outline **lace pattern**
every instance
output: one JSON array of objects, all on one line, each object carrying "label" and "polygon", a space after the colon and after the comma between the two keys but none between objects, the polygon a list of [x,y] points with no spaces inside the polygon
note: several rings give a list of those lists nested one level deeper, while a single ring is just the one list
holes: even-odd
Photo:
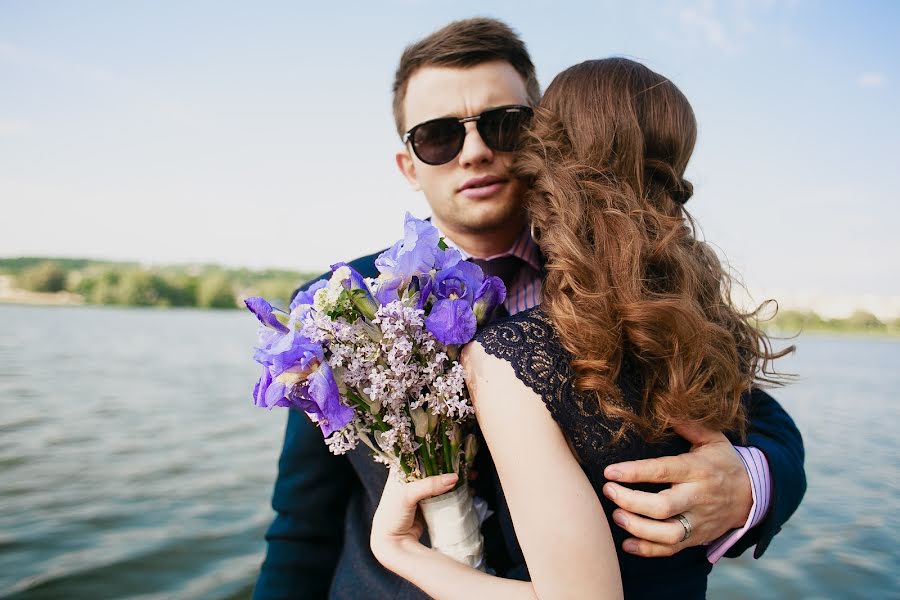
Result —
[{"label": "lace pattern", "polygon": [[614,446],[610,442],[619,425],[599,411],[588,413],[585,408],[593,405],[595,399],[575,389],[575,373],[570,364],[571,354],[564,349],[553,325],[548,316],[538,306],[519,313],[506,320],[492,324],[479,331],[475,338],[483,347],[487,353],[510,363],[519,379],[541,397],[546,407],[565,435],[586,472],[595,483],[605,480],[601,474],[606,465],[644,455],[647,451],[636,435],[628,434]]}]

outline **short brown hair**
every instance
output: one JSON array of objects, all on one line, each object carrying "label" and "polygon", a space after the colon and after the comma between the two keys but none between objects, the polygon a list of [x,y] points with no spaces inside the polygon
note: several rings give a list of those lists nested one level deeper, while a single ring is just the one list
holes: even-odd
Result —
[{"label": "short brown hair", "polygon": [[404,110],[403,106],[409,80],[416,71],[423,67],[434,66],[466,68],[497,60],[506,61],[523,77],[530,102],[535,105],[540,99],[540,90],[533,64],[524,43],[510,27],[499,20],[488,18],[473,18],[452,22],[406,48],[402,55],[395,76],[393,87],[393,111],[398,134],[403,135]]}]

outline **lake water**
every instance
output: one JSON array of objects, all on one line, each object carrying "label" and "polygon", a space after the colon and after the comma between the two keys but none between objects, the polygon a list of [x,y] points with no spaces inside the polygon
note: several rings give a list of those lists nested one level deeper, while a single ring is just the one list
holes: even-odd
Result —
[{"label": "lake water", "polygon": [[[254,409],[249,395],[259,371],[249,357],[255,338],[255,320],[246,313],[77,307],[55,308],[0,306],[0,598],[57,598],[248,598],[264,551],[263,534],[273,515],[268,504],[287,413]],[[798,352],[783,367],[802,375],[796,384],[774,392],[798,423],[805,439],[809,488],[803,504],[761,559],[722,560],[714,569],[710,584],[710,598],[900,598],[900,552],[895,538],[900,532],[900,487],[897,427],[900,423],[900,341],[887,339],[802,337]]]}]

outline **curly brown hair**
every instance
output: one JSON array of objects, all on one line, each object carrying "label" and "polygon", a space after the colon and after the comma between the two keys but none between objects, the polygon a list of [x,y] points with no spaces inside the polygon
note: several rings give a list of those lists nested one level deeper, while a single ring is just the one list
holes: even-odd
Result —
[{"label": "curly brown hair", "polygon": [[[784,378],[771,368],[771,361],[792,352],[793,346],[774,353],[769,339],[756,325],[761,306],[748,314],[739,311],[731,300],[732,279],[708,244],[696,238],[696,225],[684,206],[693,189],[683,176],[696,140],[697,124],[689,102],[672,82],[631,59],[614,58],[582,62],[560,73],[548,87],[535,115],[513,170],[531,185],[525,201],[538,243],[547,260],[543,307],[557,329],[564,347],[572,354],[577,388],[596,398],[600,410],[622,423],[616,439],[633,427],[650,442],[668,437],[674,424],[692,422],[745,437],[747,411],[741,397],[754,385],[783,383]],[[624,369],[644,390],[638,411],[625,404],[617,384]]]}]

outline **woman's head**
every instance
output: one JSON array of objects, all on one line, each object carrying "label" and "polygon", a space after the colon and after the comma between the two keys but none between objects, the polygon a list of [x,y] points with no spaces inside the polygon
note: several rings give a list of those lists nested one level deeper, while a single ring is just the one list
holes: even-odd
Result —
[{"label": "woman's head", "polygon": [[[730,280],[710,246],[696,239],[692,220],[683,207],[693,189],[683,177],[696,140],[697,124],[689,102],[672,82],[638,63],[621,57],[583,62],[560,73],[547,88],[514,169],[531,186],[525,202],[548,267],[543,306],[558,329],[564,346],[573,354],[579,389],[596,392],[602,410],[623,419],[623,429],[634,426],[648,439],[661,437],[674,423],[691,421],[717,428],[744,432],[744,410],[740,398],[756,379],[770,380],[765,371],[772,354],[766,337],[749,323],[753,315],[741,314],[730,302]],[[636,411],[618,402],[617,381],[625,361],[644,386],[643,405]]]},{"label": "woman's head", "polygon": [[553,133],[565,138],[572,158],[586,167],[597,169],[617,178],[618,185],[628,185],[636,195],[656,199],[667,193],[676,203],[683,204],[692,195],[692,185],[683,178],[696,141],[697,127],[695,116],[688,100],[672,82],[641,64],[625,58],[609,58],[582,62],[560,73],[548,87],[540,104],[541,113],[535,121],[536,129],[554,129]]}]

